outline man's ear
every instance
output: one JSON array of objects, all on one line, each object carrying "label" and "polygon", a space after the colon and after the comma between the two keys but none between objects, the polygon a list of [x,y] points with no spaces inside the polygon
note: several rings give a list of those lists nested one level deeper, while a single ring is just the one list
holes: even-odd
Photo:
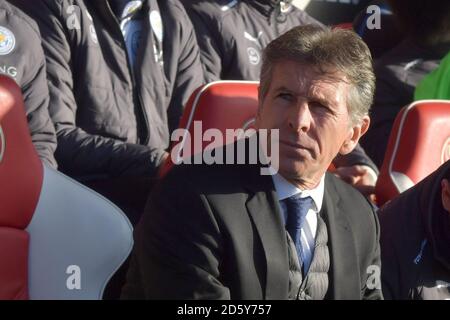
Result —
[{"label": "man's ear", "polygon": [[370,125],[370,120],[369,116],[364,116],[360,122],[359,124],[352,126],[349,130],[348,136],[342,145],[339,151],[340,154],[343,155],[350,153],[356,146],[358,144],[359,140],[367,131]]}]

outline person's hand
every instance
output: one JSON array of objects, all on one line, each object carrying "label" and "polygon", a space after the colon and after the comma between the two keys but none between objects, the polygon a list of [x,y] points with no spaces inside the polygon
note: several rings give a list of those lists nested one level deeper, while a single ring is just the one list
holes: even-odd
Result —
[{"label": "person's hand", "polygon": [[355,165],[350,167],[340,167],[335,169],[334,174],[360,191],[364,195],[368,197],[372,200],[374,200],[375,187],[377,180],[377,176],[375,172],[370,167],[363,165]]}]

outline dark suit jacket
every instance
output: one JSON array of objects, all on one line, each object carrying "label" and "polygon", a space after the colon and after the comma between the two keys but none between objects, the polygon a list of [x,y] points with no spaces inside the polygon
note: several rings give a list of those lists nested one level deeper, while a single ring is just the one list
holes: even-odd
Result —
[{"label": "dark suit jacket", "polygon": [[[182,165],[173,169],[152,194],[145,213],[136,230],[134,252],[126,284],[122,292],[122,298],[132,299],[288,299],[289,271],[286,236],[275,190],[270,176],[260,176],[260,165]],[[327,298],[334,299],[354,299],[381,298],[381,290],[370,290],[366,284],[373,284],[373,270],[367,268],[372,265],[380,266],[379,235],[378,221],[372,207],[359,192],[328,173],[325,182],[325,195],[321,214],[328,228],[331,263],[329,274],[330,283]]]}]

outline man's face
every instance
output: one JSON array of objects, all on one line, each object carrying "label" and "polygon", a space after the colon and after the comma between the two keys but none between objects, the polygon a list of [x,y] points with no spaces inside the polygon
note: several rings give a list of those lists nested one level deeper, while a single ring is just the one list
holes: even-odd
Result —
[{"label": "man's face", "polygon": [[[256,122],[257,129],[279,129],[280,140],[279,151],[279,173],[288,180],[303,188],[312,188],[316,186],[334,158],[340,152],[344,154],[351,151],[367,128],[361,130],[361,126],[352,126],[347,107],[347,98],[350,86],[345,80],[343,75],[332,71],[329,76],[317,73],[313,68],[293,61],[284,61],[276,63],[273,68],[270,86],[265,97],[260,97],[260,107]],[[363,122],[368,126],[369,120],[367,116]]]}]

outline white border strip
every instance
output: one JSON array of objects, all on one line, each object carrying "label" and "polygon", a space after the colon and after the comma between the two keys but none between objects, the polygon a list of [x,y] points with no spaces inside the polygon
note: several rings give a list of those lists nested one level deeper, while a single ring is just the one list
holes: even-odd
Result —
[{"label": "white border strip", "polygon": [[405,124],[406,118],[411,110],[412,109],[417,105],[419,104],[430,103],[444,103],[449,105],[450,108],[450,101],[448,100],[420,100],[414,102],[406,107],[406,109],[402,116],[397,135],[394,147],[391,158],[389,164],[389,175],[395,186],[399,192],[403,192],[397,184],[393,174],[393,164],[397,155],[399,145],[402,134],[403,128]]}]

